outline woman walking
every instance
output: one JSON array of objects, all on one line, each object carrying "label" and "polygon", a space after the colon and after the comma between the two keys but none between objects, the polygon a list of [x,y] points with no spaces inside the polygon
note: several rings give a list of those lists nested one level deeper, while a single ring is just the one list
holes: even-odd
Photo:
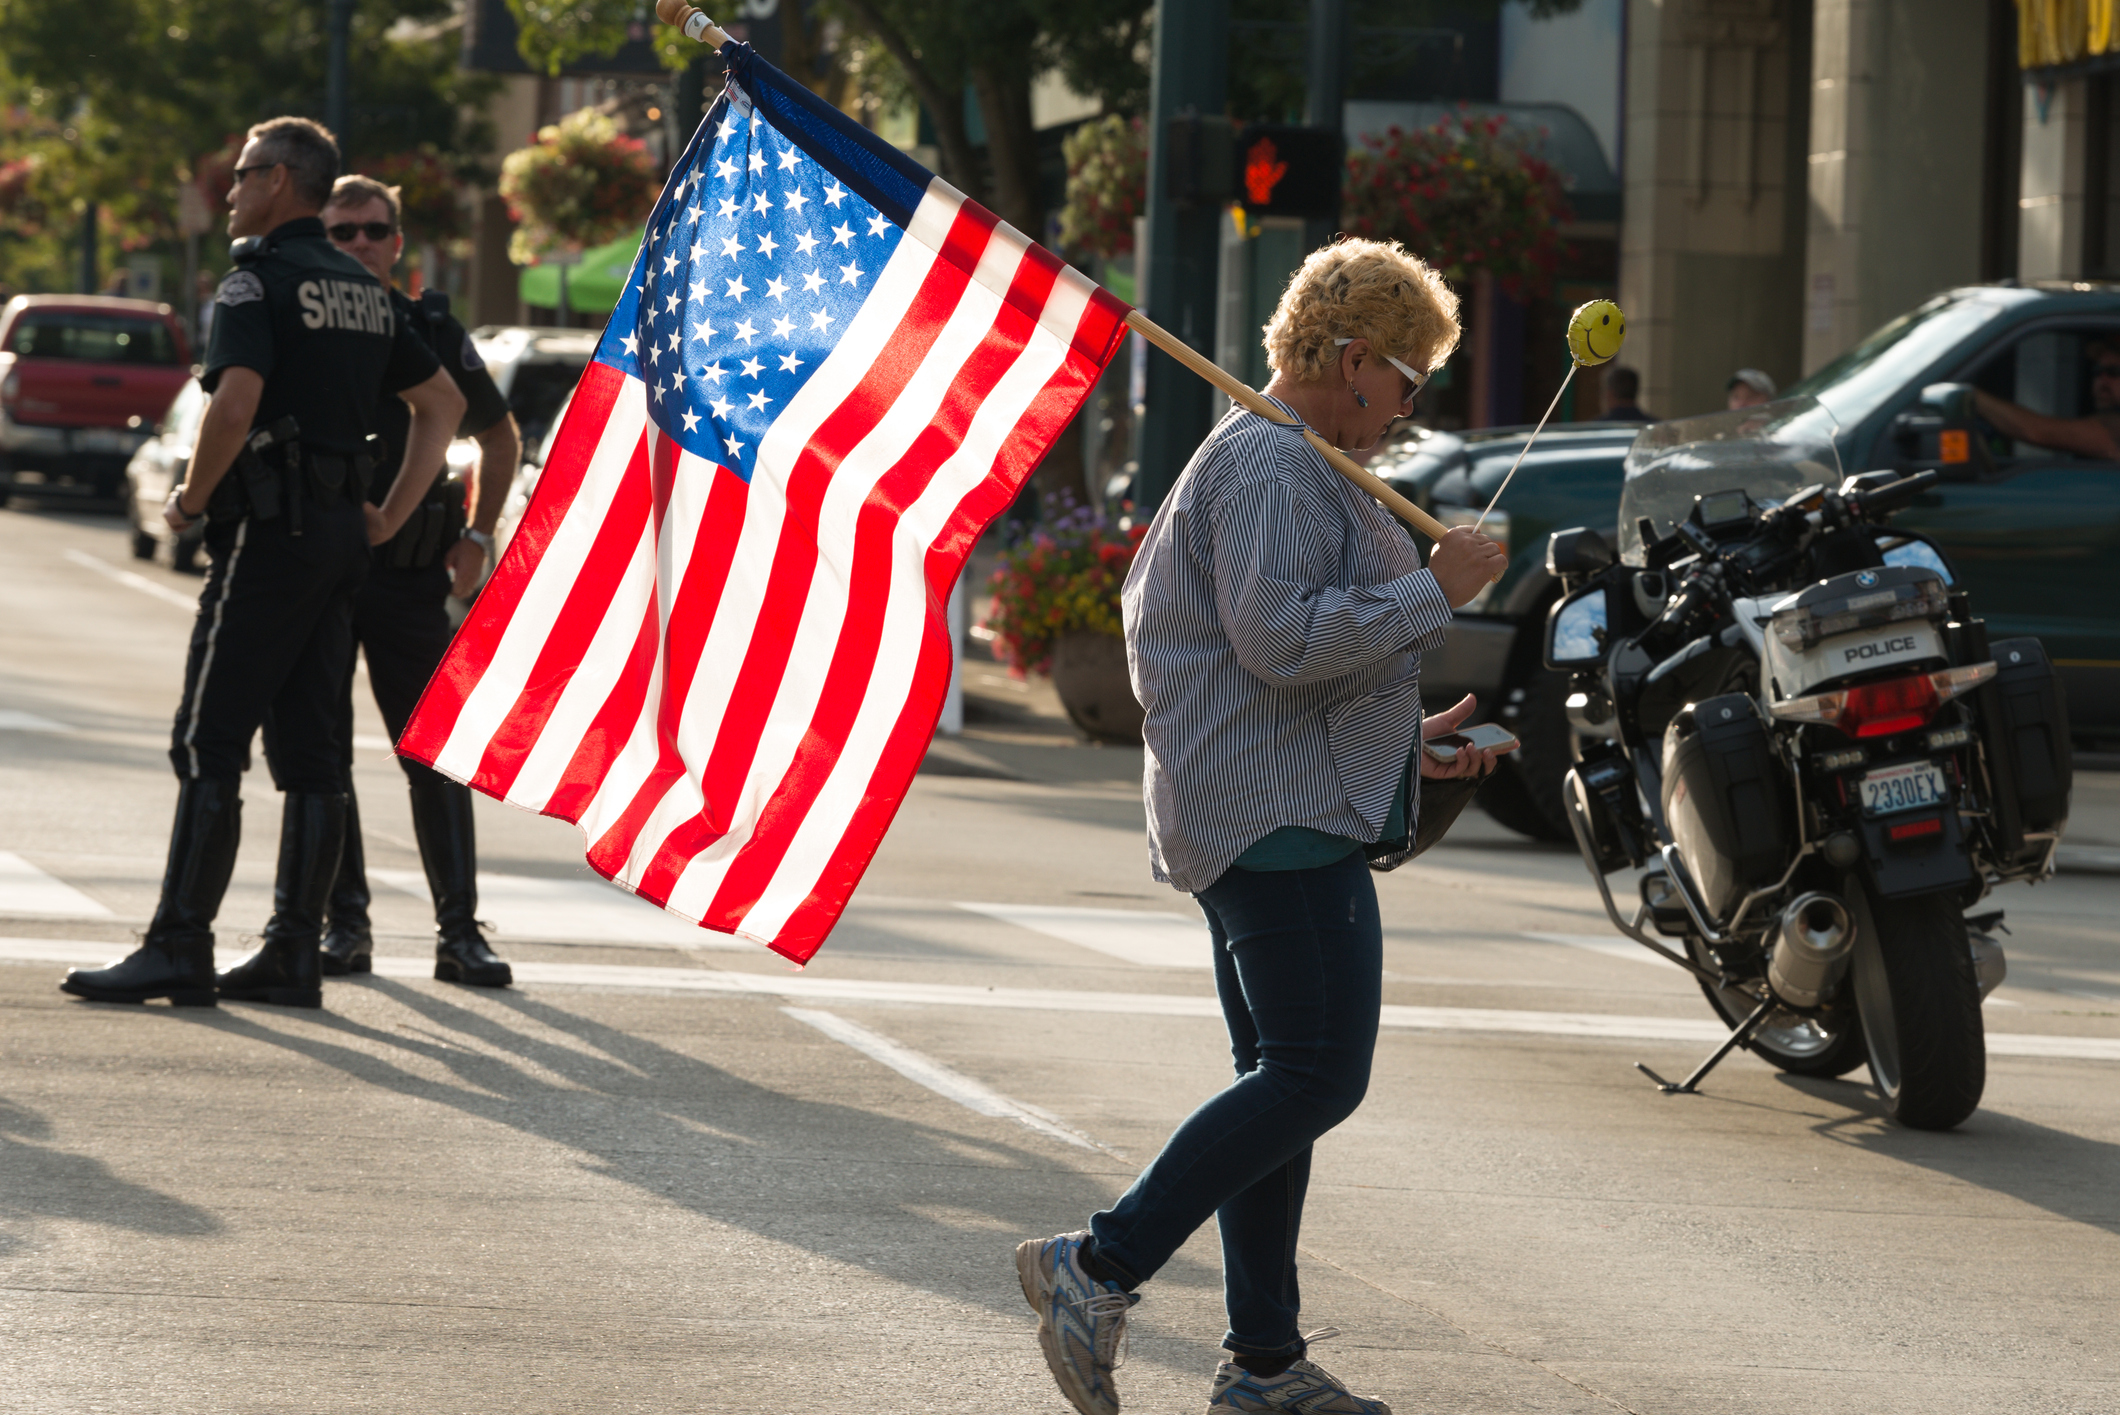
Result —
[{"label": "woman walking", "polygon": [[1463,776],[1491,770],[1492,754],[1466,750],[1447,765],[1420,749],[1420,739],[1454,729],[1474,708],[1470,698],[1423,724],[1418,683],[1420,652],[1440,645],[1452,614],[1503,568],[1500,547],[1466,527],[1449,532],[1423,569],[1411,539],[1378,504],[1341,479],[1299,434],[1304,423],[1344,450],[1373,447],[1458,342],[1457,300],[1435,271],[1395,244],[1348,239],[1312,254],[1292,279],[1264,335],[1272,377],[1265,390],[1288,425],[1234,410],[1210,433],[1160,508],[1123,589],[1123,608],[1133,688],[1146,711],[1145,801],[1155,877],[1195,896],[1206,919],[1238,1079],[1186,1119],[1127,1192],[1080,1231],[1020,1244],[1015,1262],[1046,1359],[1062,1391],[1083,1415],[1115,1415],[1120,1406],[1111,1371],[1137,1291],[1211,1215],[1219,1220],[1229,1326],[1207,1407],[1210,1413],[1293,1410],[1309,1415],[1390,1415],[1385,1402],[1356,1396],[1306,1357],[1294,1260],[1313,1142],[1355,1111],[1367,1087],[1381,1000],[1381,925],[1371,871],[1411,855],[1420,776]]}]

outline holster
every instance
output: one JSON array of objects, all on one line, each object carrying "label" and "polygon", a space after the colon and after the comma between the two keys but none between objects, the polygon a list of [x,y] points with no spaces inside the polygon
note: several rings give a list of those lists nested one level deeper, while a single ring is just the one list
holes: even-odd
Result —
[{"label": "holster", "polygon": [[375,550],[378,563],[396,569],[424,569],[431,565],[462,536],[466,525],[465,486],[459,481],[443,480],[413,512],[396,536]]}]

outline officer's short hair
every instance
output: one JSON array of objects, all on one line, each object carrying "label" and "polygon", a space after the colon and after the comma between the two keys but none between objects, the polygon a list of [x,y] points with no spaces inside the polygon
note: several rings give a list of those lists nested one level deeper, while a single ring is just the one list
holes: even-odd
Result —
[{"label": "officer's short hair", "polygon": [[251,127],[246,138],[259,144],[257,161],[287,166],[296,194],[307,203],[320,209],[329,201],[340,164],[340,152],[334,136],[322,124],[304,117],[282,116]]},{"label": "officer's short hair", "polygon": [[1640,381],[1639,373],[1632,368],[1624,366],[1613,366],[1603,375],[1603,386],[1609,396],[1621,402],[1631,402],[1639,395]]},{"label": "officer's short hair", "polygon": [[379,200],[387,207],[391,224],[395,227],[401,224],[401,189],[362,174],[348,174],[339,177],[334,184],[326,206],[359,207]]}]

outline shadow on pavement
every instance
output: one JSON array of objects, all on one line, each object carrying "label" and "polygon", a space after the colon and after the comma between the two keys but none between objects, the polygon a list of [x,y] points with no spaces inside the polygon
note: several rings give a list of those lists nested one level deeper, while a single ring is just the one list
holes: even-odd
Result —
[{"label": "shadow on pavement", "polygon": [[2120,1197],[2112,1181],[2120,1172],[2120,1145],[2081,1136],[1984,1107],[1952,1132],[1911,1130],[1885,1120],[1882,1101],[1874,1087],[1852,1080],[1835,1081],[1780,1075],[1781,1084],[1830,1105],[1857,1113],[1824,1120],[1813,1128],[1820,1136],[1865,1152],[1922,1168],[2024,1203],[2070,1221],[2120,1234]]},{"label": "shadow on pavement", "polygon": [[[371,977],[361,982],[428,1024],[386,1031],[329,1011],[304,1016],[315,1027],[300,1033],[277,1026],[279,1013],[245,1007],[220,1009],[215,1026],[292,1052],[383,1090],[453,1108],[591,1157],[595,1172],[658,1196],[714,1221],[870,1271],[901,1284],[1027,1320],[1009,1258],[1016,1241],[1078,1224],[1113,1194],[1126,1177],[1079,1172],[1036,1150],[848,1105],[796,1098],[645,1037],[509,990],[480,995],[537,1028],[548,1028],[580,1044],[571,1046],[401,982]],[[1180,1260],[1162,1275],[1164,1283],[1219,1287],[1219,1277]],[[393,1056],[446,1069],[458,1085],[417,1074]],[[918,1210],[978,1214],[984,1222],[951,1225]]]},{"label": "shadow on pavement", "polygon": [[0,1199],[0,1254],[16,1245],[4,1228],[13,1219],[45,1219],[102,1224],[139,1233],[184,1237],[206,1236],[221,1231],[222,1223],[212,1213],[113,1174],[103,1161],[34,1143],[51,1135],[51,1126],[36,1112],[0,1097]]}]

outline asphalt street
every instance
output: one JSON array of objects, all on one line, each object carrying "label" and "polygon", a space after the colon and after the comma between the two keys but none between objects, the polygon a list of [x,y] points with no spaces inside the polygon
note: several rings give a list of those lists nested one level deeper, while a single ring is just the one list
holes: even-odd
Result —
[{"label": "asphalt street", "polygon": [[[1009,1261],[1017,1240],[1082,1226],[1229,1071],[1197,914],[1147,875],[1135,751],[1077,745],[1042,688],[975,667],[969,731],[935,750],[839,931],[808,970],[678,924],[590,875],[574,828],[479,801],[485,908],[520,985],[486,992],[432,982],[428,910],[399,773],[365,696],[355,745],[381,952],[375,977],[329,984],[324,1010],[88,1005],[56,990],[64,965],[117,957],[152,912],[175,791],[165,752],[197,580],[131,560],[114,517],[12,506],[0,514],[0,1409],[4,1411],[1026,1411],[1062,1415]],[[1613,935],[1573,854],[1518,841],[1473,812],[1444,847],[1379,882],[1386,923],[1385,1029],[1367,1104],[1320,1145],[1302,1249],[1305,1326],[1343,1329],[1317,1359],[1405,1412],[1873,1414],[2120,1411],[2120,874],[2120,774],[2079,775],[2076,869],[2006,894],[2010,978],[1985,1009],[1992,1056],[1983,1108],[1954,1134],[1914,1134],[1886,1123],[1867,1079],[1800,1081],[1739,1055],[1695,1097],[1663,1097],[1630,1064],[1683,1072],[1722,1032],[1689,979]],[[1201,1410],[1224,1323],[1211,1229],[1144,1290],[1120,1383],[1129,1411]],[[267,917],[278,804],[259,764],[219,945],[225,964]]]}]

